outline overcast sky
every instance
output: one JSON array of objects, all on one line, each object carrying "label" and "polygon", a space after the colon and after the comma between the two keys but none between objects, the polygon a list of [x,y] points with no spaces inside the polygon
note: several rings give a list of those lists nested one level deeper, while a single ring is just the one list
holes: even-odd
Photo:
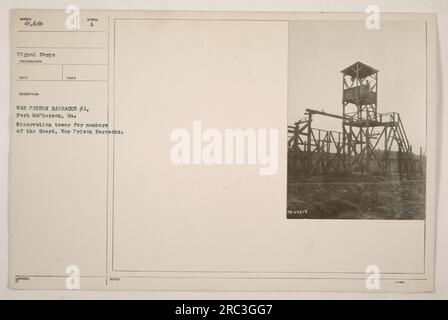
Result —
[{"label": "overcast sky", "polygon": [[[371,31],[366,28],[363,21],[301,21],[290,23],[289,35],[290,37],[289,56],[288,125],[303,117],[306,108],[312,108],[342,115],[342,75],[340,71],[358,61],[362,62],[380,71],[378,83],[378,112],[383,113],[394,111],[400,113],[410,143],[415,153],[419,152],[420,145],[425,151],[426,129],[426,37],[424,21],[382,21],[380,30]],[[312,126],[327,129],[341,131],[341,120],[318,117]]]}]

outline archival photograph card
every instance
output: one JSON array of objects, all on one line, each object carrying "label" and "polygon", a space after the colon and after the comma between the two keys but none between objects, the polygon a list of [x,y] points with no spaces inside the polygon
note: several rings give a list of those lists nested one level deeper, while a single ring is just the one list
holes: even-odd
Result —
[{"label": "archival photograph card", "polygon": [[11,128],[9,199],[10,288],[18,289],[273,291],[431,292],[434,283],[436,98],[436,19],[430,14],[383,14],[220,12],[164,12],[83,10],[73,7],[69,10],[11,10]]}]

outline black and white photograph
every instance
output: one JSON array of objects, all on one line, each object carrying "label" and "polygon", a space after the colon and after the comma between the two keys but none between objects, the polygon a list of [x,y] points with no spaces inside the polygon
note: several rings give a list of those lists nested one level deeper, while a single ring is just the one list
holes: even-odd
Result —
[{"label": "black and white photograph", "polygon": [[339,22],[327,21],[323,22],[291,22],[289,32],[288,145],[288,192],[287,219],[365,219],[388,220],[425,220],[426,147],[426,24],[420,21],[384,21],[379,29],[369,29],[360,21]]}]

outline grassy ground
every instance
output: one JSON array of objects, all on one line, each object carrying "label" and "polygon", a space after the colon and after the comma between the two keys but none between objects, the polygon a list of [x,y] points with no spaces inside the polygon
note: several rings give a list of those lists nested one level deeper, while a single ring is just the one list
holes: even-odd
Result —
[{"label": "grassy ground", "polygon": [[311,219],[384,219],[407,220],[418,220],[425,219],[425,179],[408,179],[404,180],[369,177],[363,178],[310,178],[288,177],[288,218]]}]

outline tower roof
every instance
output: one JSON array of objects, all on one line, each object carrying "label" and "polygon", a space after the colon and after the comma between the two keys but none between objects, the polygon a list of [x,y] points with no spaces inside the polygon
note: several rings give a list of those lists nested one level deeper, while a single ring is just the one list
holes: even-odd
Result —
[{"label": "tower roof", "polygon": [[359,77],[363,79],[371,75],[379,72],[379,71],[359,61],[345,69],[340,72],[344,74],[352,77],[356,77],[356,72],[358,68],[358,73]]}]

